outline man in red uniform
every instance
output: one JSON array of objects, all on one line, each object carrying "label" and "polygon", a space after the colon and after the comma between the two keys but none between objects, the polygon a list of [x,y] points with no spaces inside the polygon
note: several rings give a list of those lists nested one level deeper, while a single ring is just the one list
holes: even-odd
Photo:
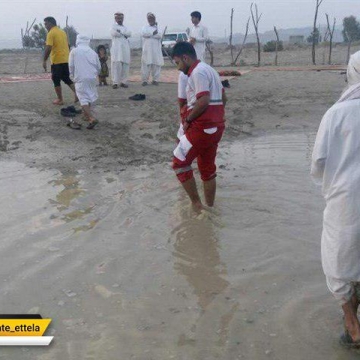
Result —
[{"label": "man in red uniform", "polygon": [[186,42],[179,42],[174,46],[172,56],[177,66],[178,70],[187,75],[186,96],[186,112],[183,118],[183,125],[184,135],[179,137],[179,143],[174,151],[173,168],[179,180],[190,198],[194,209],[200,211],[203,207],[198,192],[191,165],[196,157],[198,166],[204,186],[205,203],[209,206],[213,206],[216,192],[216,168],[215,161],[218,144],[225,128],[224,109],[226,98],[218,73],[208,65],[198,60],[193,46]]}]

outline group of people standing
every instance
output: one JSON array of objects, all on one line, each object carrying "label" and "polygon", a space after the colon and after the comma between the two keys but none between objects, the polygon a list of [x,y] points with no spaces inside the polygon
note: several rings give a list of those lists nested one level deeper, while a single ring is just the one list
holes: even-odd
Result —
[{"label": "group of people standing", "polygon": [[46,72],[47,68],[47,60],[50,55],[51,63],[51,69],[52,79],[57,97],[53,102],[54,105],[64,105],[62,93],[61,81],[68,85],[74,93],[74,103],[80,102],[85,118],[88,122],[87,129],[92,129],[98,124],[98,120],[95,118],[93,109],[94,103],[98,97],[96,86],[97,77],[100,73],[101,67],[100,61],[98,56],[90,47],[90,38],[82,35],[77,35],[76,46],[70,53],[67,34],[57,26],[56,20],[52,17],[48,17],[44,19],[44,25],[48,32],[46,40],[43,62],[43,67]]},{"label": "group of people standing", "polygon": [[[207,29],[200,24],[201,16],[200,12],[192,12],[191,17],[194,26],[189,35],[189,42],[177,42],[172,52],[172,57],[180,73],[178,86],[181,123],[178,135],[178,145],[174,151],[173,168],[178,178],[190,199],[194,210],[199,211],[203,208],[193,175],[192,162],[197,158],[198,166],[204,186],[205,203],[209,206],[213,206],[216,192],[216,168],[215,161],[218,144],[221,139],[225,126],[224,110],[226,101],[225,93],[218,73],[203,61],[207,36]],[[51,66],[52,78],[58,98],[53,103],[61,106],[63,102],[60,81],[64,81],[75,93],[75,102],[79,101],[88,124],[87,129],[93,129],[98,122],[94,115],[94,104],[98,97],[96,85],[96,79],[100,75],[99,82],[106,84],[106,49],[98,47],[98,54],[90,48],[90,38],[83,35],[77,35],[76,48],[72,49],[70,53],[65,32],[56,26],[56,20],[50,16],[43,20],[48,33],[46,43],[43,64],[45,71],[47,59],[51,53]],[[112,28],[111,67],[113,79],[113,88],[123,87],[127,88],[130,60],[130,51],[129,38],[132,33],[123,25],[124,17],[123,13],[117,12],[115,16],[115,23]],[[152,84],[157,86],[163,61],[161,45],[162,32],[156,22],[156,16],[152,13],[147,13],[148,24],[142,28],[143,43],[142,66],[142,85],[147,85],[150,74],[152,75]],[[74,81],[70,79],[71,75]]]},{"label": "group of people standing", "polygon": [[[149,12],[147,15],[147,24],[141,29],[142,45],[141,72],[142,78],[142,85],[145,86],[149,84],[150,77],[152,78],[151,85],[158,85],[160,76],[161,68],[164,64],[162,49],[162,44],[163,30],[157,23],[155,14]],[[130,45],[129,40],[131,33],[124,24],[124,14],[120,12],[114,13],[115,22],[111,30],[112,43],[111,48],[111,68],[113,88],[123,87],[128,88],[128,80],[131,57],[130,56]],[[189,42],[194,46],[198,60],[205,61],[206,42],[208,39],[208,31],[206,27],[201,24],[201,12],[195,11],[190,14],[193,26],[191,27],[189,35]]]},{"label": "group of people standing", "polygon": [[[322,263],[328,287],[340,304],[344,313],[344,333],[340,339],[345,345],[360,347],[360,323],[357,316],[360,300],[360,198],[359,194],[360,174],[360,116],[360,51],[351,58],[348,69],[348,79],[349,87],[323,117],[317,135],[312,157],[311,173],[315,181],[321,184],[326,203],[323,220],[322,246]],[[200,12],[192,12],[191,17],[193,25],[189,35],[189,42],[179,42],[174,47],[172,57],[180,73],[178,87],[178,94],[181,122],[178,134],[178,144],[173,153],[173,169],[191,201],[194,210],[199,211],[203,208],[192,171],[192,163],[196,157],[203,184],[205,203],[209,206],[213,206],[216,192],[216,168],[215,161],[218,144],[222,137],[225,126],[224,114],[226,98],[218,73],[204,62],[205,46],[207,38],[207,29],[200,24],[201,16]],[[99,79],[105,85],[107,73],[105,49],[98,49],[98,55],[89,46],[90,38],[78,34],[76,48],[69,52],[66,34],[56,26],[55,18],[47,17],[43,21],[48,32],[43,62],[43,66],[46,71],[46,60],[51,56],[51,72],[57,98],[53,104],[62,105],[63,101],[60,83],[61,80],[75,92],[75,102],[80,101],[90,130],[98,123],[93,114],[93,104],[97,98],[96,79],[103,69],[103,74]],[[124,14],[117,12],[112,30],[111,64],[113,88],[127,87],[130,62],[130,32],[123,24]],[[162,30],[158,27],[154,13],[147,13],[148,24],[142,28],[143,43],[142,64],[142,85],[147,85],[151,74],[153,84],[157,86],[163,61],[161,46]],[[72,74],[75,84],[70,78]]]},{"label": "group of people standing", "polygon": [[[50,56],[52,78],[57,98],[52,103],[56,105],[63,105],[61,81],[68,85],[74,93],[75,97],[74,102],[80,102],[86,119],[89,123],[87,129],[92,129],[98,122],[94,115],[94,103],[98,97],[96,86],[94,79],[98,78],[99,86],[108,85],[107,80],[109,73],[107,62],[108,58],[106,49],[102,44],[97,48],[97,55],[90,47],[90,38],[84,35],[78,35],[76,47],[70,52],[66,33],[57,26],[56,20],[52,17],[44,18],[45,27],[48,31],[43,61],[44,70],[47,71],[47,60]],[[158,85],[160,76],[161,68],[164,64],[161,41],[163,36],[163,29],[158,26],[155,15],[150,12],[146,15],[148,24],[141,29],[142,43],[141,73],[143,86],[148,85],[150,77],[152,78],[151,85]],[[124,14],[117,11],[114,15],[114,21],[111,31],[112,42],[111,47],[111,65],[112,85],[113,89],[121,88],[128,88],[128,81],[131,57],[129,40],[131,33],[124,24]],[[200,24],[201,18],[201,13],[197,11],[191,13],[192,26],[189,36],[189,43],[193,45],[199,60],[204,61],[205,53],[205,44],[208,37],[207,28]],[[71,80],[70,75],[74,79],[75,83]]]}]

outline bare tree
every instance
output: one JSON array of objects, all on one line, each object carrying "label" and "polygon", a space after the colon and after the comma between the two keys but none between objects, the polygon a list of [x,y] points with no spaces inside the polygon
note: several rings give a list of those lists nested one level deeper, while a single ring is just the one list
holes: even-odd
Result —
[{"label": "bare tree", "polygon": [[210,55],[210,66],[213,66],[214,62],[214,55],[212,47],[213,42],[210,40],[206,40],[205,44],[206,48],[208,51]]},{"label": "bare tree", "polygon": [[[23,49],[32,47],[36,44],[35,43],[30,34],[30,31],[35,23],[36,19],[36,17],[31,24],[29,27],[29,22],[27,22],[25,32],[22,28],[21,31],[21,36]],[[24,74],[28,73],[27,72],[28,60],[28,54],[26,54],[24,68]]]},{"label": "bare tree", "polygon": [[329,55],[328,62],[329,66],[331,63],[332,49],[333,37],[335,29],[336,22],[336,18],[334,17],[332,29],[330,26],[330,23],[328,14],[326,14],[327,24],[327,31],[329,38]]},{"label": "bare tree", "polygon": [[[329,31],[327,28],[326,31],[324,35],[323,40],[324,44],[326,44],[328,40],[329,36]],[[323,56],[322,63],[324,66],[326,62],[325,58],[326,60],[326,46],[324,46],[323,51]]]},{"label": "bare tree", "polygon": [[236,56],[234,61],[230,64],[233,66],[235,66],[237,61],[241,54],[245,43],[248,35],[249,28],[250,16],[247,21],[245,34],[244,37],[242,44]]},{"label": "bare tree", "polygon": [[[250,9],[253,23],[256,35],[258,52],[258,66],[260,66],[261,58],[261,47],[258,30],[258,25],[261,18],[262,14],[258,15],[258,11],[257,4],[255,4],[255,13],[254,15],[253,7],[254,3],[251,3]],[[316,0],[318,1],[320,0]]]},{"label": "bare tree", "polygon": [[345,33],[345,34],[348,40],[347,55],[346,64],[348,64],[350,59],[350,54],[352,41],[352,37],[350,35],[346,30]]},{"label": "bare tree", "polygon": [[279,65],[278,64],[278,47],[279,43],[280,39],[279,41],[279,36],[278,32],[276,28],[276,26],[274,26],[274,30],[276,37],[277,41],[276,39],[275,52],[276,52],[275,57],[275,66]]},{"label": "bare tree", "polygon": [[[165,47],[162,47],[162,52],[165,53],[166,56],[170,61],[174,66],[175,64],[172,58],[169,53]],[[162,32],[161,43],[162,43],[164,36],[167,30],[167,26],[165,26],[163,33]],[[190,30],[188,31],[187,32],[188,28],[186,31],[186,33],[189,35]]]},{"label": "bare tree", "polygon": [[69,38],[68,23],[68,16],[66,16],[66,22],[65,29],[64,29],[67,35],[68,41],[70,44]]},{"label": "bare tree", "polygon": [[323,0],[316,0],[316,4],[315,11],[313,28],[312,37],[312,61],[313,65],[316,65],[316,54],[315,49],[317,40],[315,34],[316,34],[318,30],[316,24],[317,22],[318,10]]},{"label": "bare tree", "polygon": [[35,23],[36,19],[36,17],[31,24],[29,27],[29,23],[27,20],[25,32],[22,27],[21,30],[21,36],[22,44],[23,48],[32,47],[30,32],[30,31]]},{"label": "bare tree", "polygon": [[231,11],[230,22],[230,29],[229,44],[230,48],[231,56],[232,63],[234,63],[233,47],[232,43],[233,31],[233,16],[234,10],[232,7]]}]

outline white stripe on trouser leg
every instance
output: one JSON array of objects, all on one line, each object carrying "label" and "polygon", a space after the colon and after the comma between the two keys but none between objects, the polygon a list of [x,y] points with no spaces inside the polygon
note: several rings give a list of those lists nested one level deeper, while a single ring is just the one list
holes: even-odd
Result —
[{"label": "white stripe on trouser leg", "polygon": [[177,134],[177,139],[178,137],[179,141],[184,134],[183,126],[184,125],[180,124]]},{"label": "white stripe on trouser leg", "polygon": [[181,168],[175,169],[175,174],[178,175],[182,173],[184,173],[192,170],[192,167],[190,166],[185,166],[187,167],[183,167]]},{"label": "white stripe on trouser leg", "polygon": [[192,147],[192,145],[189,141],[185,135],[184,135],[180,137],[180,139],[179,143],[173,152],[174,156],[181,161],[185,161],[186,160],[186,156]]},{"label": "white stripe on trouser leg", "polygon": [[335,298],[340,304],[340,305],[344,305],[346,303],[350,300],[354,292],[353,284],[349,281],[345,281],[326,276],[326,280],[328,288]]}]

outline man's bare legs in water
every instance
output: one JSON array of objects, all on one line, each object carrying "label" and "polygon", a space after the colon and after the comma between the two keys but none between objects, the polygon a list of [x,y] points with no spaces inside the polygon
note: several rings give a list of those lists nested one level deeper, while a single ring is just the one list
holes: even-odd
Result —
[{"label": "man's bare legs in water", "polygon": [[359,320],[357,316],[357,311],[359,306],[359,302],[356,293],[356,291],[352,296],[350,300],[342,306],[342,308],[344,312],[344,322],[345,330],[347,331],[351,338],[354,343],[358,343],[358,344],[360,348],[360,325]]},{"label": "man's bare legs in water", "polygon": [[[204,207],[203,206],[197,189],[196,182],[194,176],[192,178],[182,183],[182,185],[189,197],[191,201],[193,210],[197,212],[201,212]],[[216,191],[216,180],[215,178],[208,181],[203,181],[204,189],[204,194],[206,205],[210,207],[214,206],[214,202]]]}]

